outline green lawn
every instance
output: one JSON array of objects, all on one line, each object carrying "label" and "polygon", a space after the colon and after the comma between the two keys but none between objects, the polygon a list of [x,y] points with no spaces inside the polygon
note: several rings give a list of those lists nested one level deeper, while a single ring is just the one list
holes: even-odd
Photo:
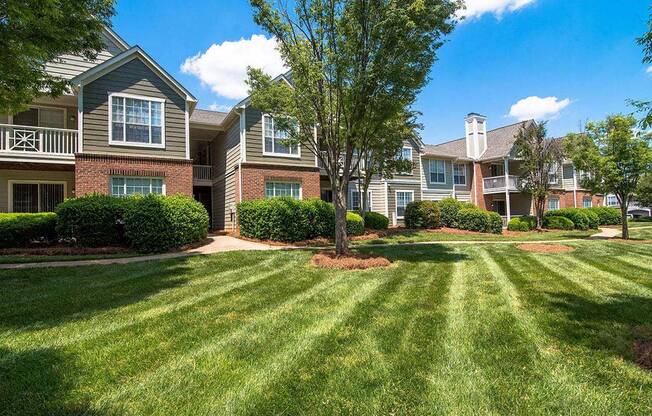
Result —
[{"label": "green lawn", "polygon": [[652,226],[644,228],[639,227],[633,228],[629,230],[630,238],[637,239],[648,240],[652,240]]},{"label": "green lawn", "polygon": [[23,263],[36,263],[45,262],[62,261],[85,260],[116,258],[136,257],[142,255],[142,254],[130,252],[131,253],[103,254],[70,255],[0,255],[0,264]]},{"label": "green lawn", "polygon": [[510,245],[439,245],[368,248],[397,262],[389,269],[351,272],[320,270],[307,266],[311,251],[240,252],[117,266],[0,271],[0,414],[96,415],[303,414],[470,414],[582,414],[652,414],[652,372],[636,365],[631,345],[638,339],[652,339],[652,250],[650,245],[595,241],[570,243],[577,251],[560,255],[525,253]]},{"label": "green lawn", "polygon": [[540,232],[533,231],[516,235],[501,235],[485,233],[461,234],[457,234],[441,231],[423,231],[407,230],[401,233],[375,239],[363,240],[356,240],[352,244],[400,244],[421,242],[440,241],[444,242],[451,241],[539,241],[573,239],[585,238],[598,232],[598,230],[581,231],[577,230],[567,231],[560,230]]}]

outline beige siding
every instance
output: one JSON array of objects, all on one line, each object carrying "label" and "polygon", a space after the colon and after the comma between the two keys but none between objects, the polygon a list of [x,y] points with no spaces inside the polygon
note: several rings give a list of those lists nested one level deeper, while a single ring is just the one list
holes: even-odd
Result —
[{"label": "beige siding", "polygon": [[[162,157],[185,158],[185,100],[145,64],[139,58],[135,58],[111,72],[85,86],[83,90],[84,105],[83,130],[83,152],[100,153],[140,155]],[[165,99],[165,149],[108,145],[108,93],[123,93],[149,97]]]},{"label": "beige siding", "polygon": [[105,34],[102,35],[105,45],[105,50],[99,53],[97,57],[94,61],[91,61],[79,56],[69,55],[61,55],[58,59],[53,62],[46,64],[46,70],[49,74],[66,79],[70,79],[103,62],[120,53],[121,49]]},{"label": "beige siding", "polygon": [[222,135],[215,140],[213,147],[213,162],[215,171],[214,175],[215,179],[213,186],[214,209],[213,214],[214,227],[217,229],[230,229],[235,225],[231,220],[231,210],[235,211],[236,192],[235,187],[235,167],[239,161],[240,155],[240,132],[239,123],[235,122],[227,131],[226,134]]},{"label": "beige siding", "polygon": [[404,146],[408,146],[412,148],[412,153],[413,167],[412,171],[408,174],[404,174],[400,173],[394,175],[395,178],[402,179],[419,179],[421,172],[421,158],[419,153],[419,149],[417,144],[410,140],[404,140]]},{"label": "beige siding", "polygon": [[382,214],[387,215],[385,211],[385,186],[383,182],[377,181],[379,182],[371,182],[369,186],[369,190],[371,191],[371,210]]},{"label": "beige siding", "polygon": [[74,190],[74,171],[50,171],[28,170],[0,170],[0,212],[8,212],[9,204],[8,198],[9,190],[9,180],[33,180],[36,182],[40,180],[43,181],[66,181],[66,197],[72,197]]},{"label": "beige siding", "polygon": [[[390,224],[393,224],[393,221],[396,216],[396,191],[413,191],[413,201],[417,201],[421,200],[421,192],[420,183],[389,183],[388,188],[388,198],[389,214]],[[404,224],[403,220],[397,220],[397,225],[402,225]]]},{"label": "beige siding", "polygon": [[263,155],[263,148],[262,113],[258,110],[248,107],[245,109],[246,131],[246,162],[263,163],[288,166],[298,166],[315,167],[315,155],[307,147],[302,146],[300,150],[300,158],[271,156]]},{"label": "beige siding", "polygon": [[[439,193],[446,193],[447,191],[452,192],[453,186],[453,160],[430,158],[423,158],[423,166],[421,180],[425,190],[440,191]],[[445,166],[445,183],[441,184],[437,183],[432,183],[430,180],[430,160],[444,160]],[[455,191],[470,191],[473,177],[473,165],[470,163],[463,163],[466,167],[466,185],[455,185]]]}]

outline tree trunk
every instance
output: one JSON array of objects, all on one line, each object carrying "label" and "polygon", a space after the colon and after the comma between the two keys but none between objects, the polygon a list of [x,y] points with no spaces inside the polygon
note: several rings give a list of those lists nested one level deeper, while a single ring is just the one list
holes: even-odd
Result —
[{"label": "tree trunk", "polygon": [[535,201],[535,208],[536,226],[536,230],[538,231],[542,231],[543,227],[543,216],[544,212],[545,198],[537,198]]},{"label": "tree trunk", "polygon": [[625,239],[629,239],[629,237],[627,217],[628,204],[622,203],[621,204],[621,208],[622,228],[622,238]]},{"label": "tree trunk", "polygon": [[347,233],[346,228],[346,215],[347,211],[346,206],[346,199],[342,192],[339,188],[334,190],[333,194],[335,209],[335,237],[336,255],[343,255],[348,254],[349,250]]}]

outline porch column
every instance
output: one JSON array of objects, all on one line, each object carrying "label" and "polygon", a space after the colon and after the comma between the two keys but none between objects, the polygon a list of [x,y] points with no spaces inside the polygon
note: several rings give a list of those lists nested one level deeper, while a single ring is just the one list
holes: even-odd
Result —
[{"label": "porch column", "polygon": [[511,218],[510,200],[509,185],[509,173],[508,160],[506,157],[504,160],[504,170],[505,186],[505,190],[506,210],[507,222],[509,222]]}]

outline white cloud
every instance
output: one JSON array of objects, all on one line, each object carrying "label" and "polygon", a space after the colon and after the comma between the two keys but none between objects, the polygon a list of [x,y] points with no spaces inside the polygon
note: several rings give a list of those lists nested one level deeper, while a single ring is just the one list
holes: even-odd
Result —
[{"label": "white cloud", "polygon": [[242,38],[238,41],[226,41],[219,44],[213,44],[204,52],[188,58],[181,66],[182,73],[196,75],[204,85],[208,85],[214,92],[223,97],[230,99],[241,99],[247,96],[247,87],[245,83],[247,66],[261,69],[265,72],[273,76],[287,71],[280,55],[276,48],[277,44],[275,38],[267,38],[263,35],[252,35],[250,39]]},{"label": "white cloud", "polygon": [[652,65],[646,68],[646,73],[648,74],[652,74]]},{"label": "white cloud", "polygon": [[465,0],[466,8],[458,11],[458,17],[463,17],[469,20],[476,18],[478,18],[487,13],[493,13],[498,19],[506,12],[513,12],[534,3],[537,0]]},{"label": "white cloud", "polygon": [[231,108],[233,106],[225,104],[223,104],[213,103],[209,105],[208,109],[212,111],[228,112]]},{"label": "white cloud", "polygon": [[520,121],[530,119],[535,119],[539,120],[544,119],[553,119],[558,117],[559,113],[571,103],[571,100],[567,98],[561,100],[554,96],[541,98],[537,96],[531,96],[520,100],[511,106],[509,116],[513,117]]}]

